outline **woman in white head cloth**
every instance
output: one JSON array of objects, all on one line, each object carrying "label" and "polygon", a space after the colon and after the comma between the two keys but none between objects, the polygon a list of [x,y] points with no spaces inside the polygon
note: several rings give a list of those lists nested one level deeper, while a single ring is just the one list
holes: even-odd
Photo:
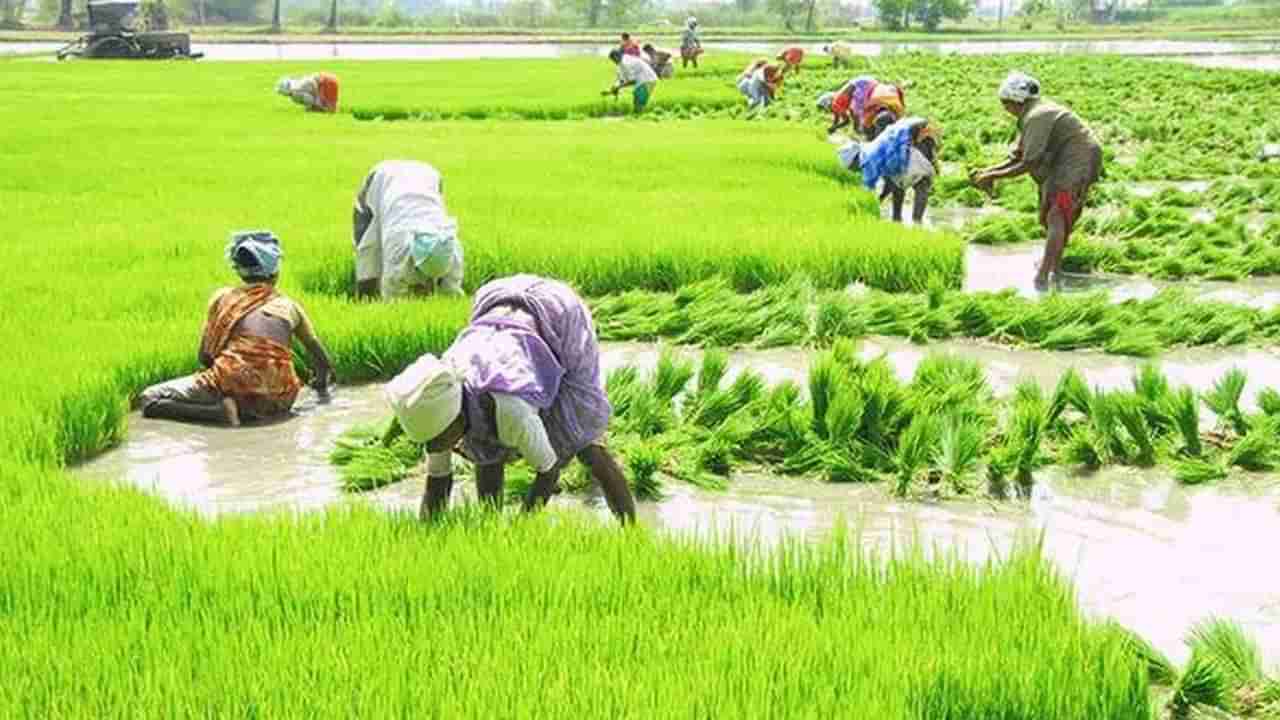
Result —
[{"label": "woman in white head cloth", "polygon": [[600,370],[598,342],[589,309],[577,294],[565,284],[526,274],[488,282],[476,292],[470,323],[440,359],[426,354],[388,384],[384,391],[406,436],[428,447],[428,478],[422,504],[423,519],[446,508],[453,484],[450,452],[456,450],[475,464],[477,489],[482,501],[497,506],[502,502],[505,463],[521,457],[538,473],[524,504],[525,511],[542,506],[558,486],[559,471],[575,457],[588,466],[614,514],[625,523],[635,519],[635,503],[622,471],[603,443],[612,411]]},{"label": "woman in white head cloth", "polygon": [[377,164],[367,176],[356,198],[353,213],[353,234],[356,257],[357,297],[379,296],[384,299],[433,294],[462,295],[463,251],[457,236],[457,221],[446,213],[441,176],[435,168],[424,163],[404,160],[389,160]]},{"label": "woman in white head cloth", "polygon": [[1090,129],[1070,109],[1040,98],[1040,83],[1034,78],[1018,71],[1009,75],[999,89],[999,97],[1005,109],[1017,119],[1019,134],[1015,147],[1005,163],[975,173],[971,178],[976,187],[992,193],[996,182],[1030,173],[1040,188],[1040,221],[1047,234],[1044,256],[1035,277],[1035,288],[1043,291],[1059,277],[1063,252],[1085,205],[1090,188],[1103,175],[1103,153],[1100,143]]}]

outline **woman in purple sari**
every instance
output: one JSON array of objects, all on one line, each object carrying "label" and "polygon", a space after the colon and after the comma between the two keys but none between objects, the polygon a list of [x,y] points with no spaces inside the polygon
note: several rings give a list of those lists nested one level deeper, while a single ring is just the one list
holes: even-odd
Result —
[{"label": "woman in purple sari", "polygon": [[455,450],[475,464],[477,489],[482,500],[495,506],[501,504],[505,464],[522,456],[538,475],[523,504],[526,511],[542,506],[556,489],[560,471],[575,457],[587,464],[614,514],[624,522],[634,520],[635,504],[621,469],[603,444],[612,409],[605,392],[599,361],[599,348],[590,311],[577,294],[563,283],[525,274],[491,281],[476,292],[470,323],[441,358],[426,354],[388,384],[385,393],[406,435],[428,446],[428,479],[421,510],[425,518],[446,508],[452,487],[451,451]]}]

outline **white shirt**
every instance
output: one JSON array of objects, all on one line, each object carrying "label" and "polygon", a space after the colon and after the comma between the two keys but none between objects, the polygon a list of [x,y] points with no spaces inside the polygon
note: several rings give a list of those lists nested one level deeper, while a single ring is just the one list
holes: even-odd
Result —
[{"label": "white shirt", "polygon": [[[449,228],[456,233],[456,222],[445,214],[438,173],[428,165],[416,162],[394,160],[381,162],[374,169],[364,200],[365,204],[373,213],[373,218],[356,248],[356,273],[358,281],[380,280],[380,295],[385,299],[406,295],[415,287],[424,287],[433,279],[422,276],[412,262],[411,249],[414,233],[431,229]],[[461,294],[464,259],[460,242],[455,242],[449,268],[444,277],[438,279],[441,291],[451,294]]]},{"label": "white shirt", "polygon": [[637,84],[656,83],[658,79],[657,75],[649,64],[640,58],[624,54],[618,67],[617,76],[619,85],[631,82]]},{"label": "white shirt", "polygon": [[842,41],[838,41],[830,45],[830,55],[836,58],[844,59],[849,58],[852,54],[852,47],[848,44]]},{"label": "white shirt", "polygon": [[[536,408],[516,396],[502,393],[494,393],[496,430],[499,444],[516,451],[537,472],[545,474],[557,465],[556,455],[551,445],[544,425]],[[451,453],[430,453],[428,460],[428,475],[434,477],[442,477],[451,473]]]}]

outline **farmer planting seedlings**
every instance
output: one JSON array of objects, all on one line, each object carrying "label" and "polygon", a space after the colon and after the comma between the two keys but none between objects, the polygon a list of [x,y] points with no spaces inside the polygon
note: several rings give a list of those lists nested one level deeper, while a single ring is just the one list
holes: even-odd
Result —
[{"label": "farmer planting seedlings", "polygon": [[1019,134],[1015,147],[1005,163],[977,172],[972,177],[973,185],[988,193],[992,193],[996,182],[1030,174],[1039,187],[1039,219],[1047,234],[1044,255],[1035,278],[1036,289],[1043,291],[1059,279],[1063,253],[1086,202],[1090,188],[1102,176],[1103,156],[1101,145],[1093,133],[1073,111],[1040,97],[1041,85],[1034,77],[1018,72],[1009,74],[997,92],[1005,110],[1017,119]]},{"label": "farmer planting seedlings", "polygon": [[504,464],[519,457],[529,463],[538,474],[523,503],[526,512],[542,506],[556,489],[560,472],[575,456],[588,466],[614,514],[625,523],[635,519],[635,504],[623,472],[603,443],[612,412],[600,371],[600,352],[591,312],[575,292],[562,283],[529,275],[519,275],[490,282],[476,292],[470,323],[441,358],[425,354],[386,386],[386,395],[397,417],[399,429],[413,441],[428,444],[428,478],[420,512],[424,519],[446,508],[453,484],[451,453],[455,449],[476,465],[476,485],[482,501],[497,506],[503,497]]},{"label": "farmer planting seedlings", "polygon": [[457,236],[457,221],[447,215],[442,192],[442,179],[438,171],[430,165],[414,161],[392,160],[377,164],[368,175],[356,198],[353,214],[353,234],[356,259],[356,284],[358,297],[379,296],[384,299],[435,294],[462,295],[463,251]]},{"label": "farmer planting seedlings", "polygon": [[748,65],[737,79],[737,88],[748,101],[748,110],[765,109],[774,99],[784,80],[784,73],[778,65],[772,64],[765,58],[759,58]]},{"label": "farmer planting seedlings", "polygon": [[659,78],[664,79],[668,79],[672,78],[674,74],[673,53],[656,48],[652,44],[646,43],[643,47],[644,53],[644,57]]},{"label": "farmer planting seedlings", "polygon": [[602,93],[616,97],[623,87],[633,86],[633,102],[634,112],[638,114],[644,111],[659,77],[648,63],[636,56],[625,54],[622,50],[616,49],[610,52],[609,59],[617,65],[617,78],[614,85]]},{"label": "farmer planting seedlings", "polygon": [[339,84],[337,77],[327,73],[318,73],[297,78],[281,78],[277,85],[277,92],[299,104],[309,111],[333,113],[338,110]]},{"label": "farmer planting seedlings", "polygon": [[850,125],[868,141],[873,140],[888,127],[905,115],[905,97],[901,89],[893,84],[881,83],[871,76],[860,76],[850,80],[833,93],[824,93],[818,100],[819,107],[832,113],[832,123],[827,130],[828,134]]},{"label": "farmer planting seedlings", "polygon": [[199,352],[201,372],[147,388],[141,395],[142,412],[147,417],[241,425],[241,419],[266,419],[289,412],[302,385],[293,367],[291,342],[295,337],[304,345],[315,372],[312,387],[321,394],[326,393],[331,376],[331,361],[301,306],[275,289],[282,253],[278,239],[269,231],[235,233],[227,249],[228,260],[245,283],[238,288],[223,288],[215,292],[210,301]]},{"label": "farmer planting seedlings", "polygon": [[901,222],[906,190],[911,188],[913,195],[912,223],[920,224],[924,219],[936,174],[936,143],[929,122],[922,118],[912,117],[892,124],[874,140],[869,143],[850,141],[837,149],[837,157],[845,170],[861,172],[864,187],[873,190],[883,178],[884,183],[880,199],[891,197],[894,222]]},{"label": "farmer planting seedlings", "polygon": [[691,63],[695,69],[698,65],[698,57],[704,52],[697,32],[698,23],[695,17],[689,17],[686,21],[686,26],[681,37],[681,51],[682,67],[688,67]]},{"label": "farmer planting seedlings", "polygon": [[775,59],[783,63],[783,74],[791,73],[798,74],[805,55],[804,49],[796,46],[792,46],[784,49],[777,55]]}]

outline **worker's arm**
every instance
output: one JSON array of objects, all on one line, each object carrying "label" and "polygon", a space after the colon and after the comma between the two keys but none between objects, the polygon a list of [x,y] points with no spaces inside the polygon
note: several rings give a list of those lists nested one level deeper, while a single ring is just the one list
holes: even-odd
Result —
[{"label": "worker's arm", "polygon": [[851,115],[833,115],[833,124],[828,129],[827,133],[831,134],[844,127],[848,126],[851,122]]},{"label": "worker's arm", "polygon": [[322,395],[326,395],[333,376],[332,365],[329,355],[314,331],[311,322],[299,306],[298,310],[300,318],[295,334],[307,352],[308,359],[314,373],[311,386],[314,390]]},{"label": "worker's arm", "polygon": [[544,425],[535,408],[518,397],[501,393],[494,393],[496,427],[499,440],[504,446],[513,447],[534,469],[537,474],[534,483],[525,499],[524,510],[531,510],[541,506],[553,493],[558,483],[559,471],[556,455],[551,445]]}]

